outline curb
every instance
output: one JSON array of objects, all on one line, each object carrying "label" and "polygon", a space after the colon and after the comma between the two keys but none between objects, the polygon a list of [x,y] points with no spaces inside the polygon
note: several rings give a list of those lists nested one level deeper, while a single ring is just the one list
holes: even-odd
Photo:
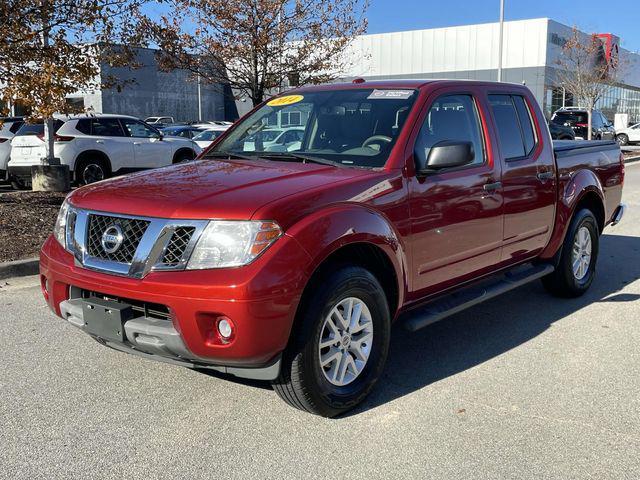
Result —
[{"label": "curb", "polygon": [[39,273],[39,258],[31,258],[29,259],[0,263],[0,279],[4,279],[31,275],[35,275]]}]

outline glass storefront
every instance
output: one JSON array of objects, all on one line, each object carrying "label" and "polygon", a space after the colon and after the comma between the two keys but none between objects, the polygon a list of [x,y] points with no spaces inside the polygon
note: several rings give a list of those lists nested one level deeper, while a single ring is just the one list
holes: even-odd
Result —
[{"label": "glass storefront", "polygon": [[[625,113],[629,115],[629,122],[632,124],[640,122],[640,89],[618,86],[613,86],[608,88],[604,95],[600,98],[596,104],[596,108],[602,111],[605,116],[613,122],[616,113]],[[570,92],[566,91],[561,87],[551,86],[547,85],[545,88],[545,95],[543,108],[546,116],[550,118],[553,112],[564,106],[579,106],[579,102],[575,102]]]}]

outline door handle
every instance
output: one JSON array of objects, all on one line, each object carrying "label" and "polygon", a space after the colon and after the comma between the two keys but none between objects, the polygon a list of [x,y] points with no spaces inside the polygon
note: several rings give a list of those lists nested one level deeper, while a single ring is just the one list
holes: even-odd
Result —
[{"label": "door handle", "polygon": [[104,144],[104,141],[102,140],[96,140],[96,143],[99,144]]},{"label": "door handle", "polygon": [[486,191],[494,191],[499,189],[502,188],[502,184],[499,180],[498,182],[488,183],[483,185],[483,189]]},{"label": "door handle", "polygon": [[538,179],[542,181],[550,179],[554,177],[554,172],[552,171],[543,171],[545,172],[540,172],[536,175]]},{"label": "door handle", "polygon": [[134,142],[133,145],[140,146],[141,144],[141,142]]}]

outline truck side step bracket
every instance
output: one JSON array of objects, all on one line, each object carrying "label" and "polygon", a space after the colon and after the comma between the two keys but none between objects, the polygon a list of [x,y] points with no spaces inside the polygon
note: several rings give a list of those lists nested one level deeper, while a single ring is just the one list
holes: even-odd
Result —
[{"label": "truck side step bracket", "polygon": [[554,272],[554,266],[550,264],[541,264],[533,265],[529,264],[525,266],[521,266],[492,278],[478,285],[468,287],[436,299],[429,303],[406,312],[402,314],[401,320],[408,331],[416,331],[431,324],[478,304]]}]

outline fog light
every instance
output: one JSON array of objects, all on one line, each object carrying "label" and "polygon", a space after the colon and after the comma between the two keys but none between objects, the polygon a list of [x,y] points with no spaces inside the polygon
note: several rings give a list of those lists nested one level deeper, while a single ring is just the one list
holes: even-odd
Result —
[{"label": "fog light", "polygon": [[217,327],[219,333],[221,337],[225,340],[229,340],[233,333],[233,328],[231,322],[228,318],[223,317],[218,320]]}]

